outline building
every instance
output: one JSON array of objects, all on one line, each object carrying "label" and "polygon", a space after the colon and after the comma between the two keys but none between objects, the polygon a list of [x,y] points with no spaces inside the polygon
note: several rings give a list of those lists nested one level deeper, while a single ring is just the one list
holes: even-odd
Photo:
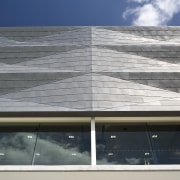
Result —
[{"label": "building", "polygon": [[180,70],[180,27],[73,27],[30,27],[0,28],[0,149],[0,174],[5,179],[38,178],[49,179],[50,177],[54,179],[64,178],[69,179],[100,178],[113,180],[122,177],[126,179],[150,179],[154,178],[163,179],[177,179],[180,174]]}]

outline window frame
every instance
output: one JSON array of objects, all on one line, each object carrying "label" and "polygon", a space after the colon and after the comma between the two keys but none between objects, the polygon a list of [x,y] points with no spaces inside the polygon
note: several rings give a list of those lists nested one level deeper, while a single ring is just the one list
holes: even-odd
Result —
[{"label": "window frame", "polygon": [[[168,116],[170,117],[51,117],[18,117],[10,117],[0,118],[0,124],[2,123],[13,124],[13,123],[17,124],[22,123],[26,124],[31,123],[35,124],[42,123],[59,123],[64,122],[68,123],[89,122],[91,123],[91,125],[99,122],[103,123],[110,122],[115,123],[113,122],[120,123],[139,123],[166,124],[180,124],[180,118],[179,116],[173,117]],[[45,166],[41,165],[31,166],[26,165],[21,166],[17,165],[11,166],[13,165],[0,166],[0,171],[97,171],[107,171],[105,170],[112,171],[157,171],[165,171],[170,170],[179,171],[180,169],[180,165],[96,165],[96,159],[92,159],[96,157],[96,151],[92,151],[91,154],[91,165],[71,165]],[[96,141],[91,139],[91,146],[93,143],[93,148],[96,149]],[[94,139],[96,135],[96,132],[93,133]]]}]

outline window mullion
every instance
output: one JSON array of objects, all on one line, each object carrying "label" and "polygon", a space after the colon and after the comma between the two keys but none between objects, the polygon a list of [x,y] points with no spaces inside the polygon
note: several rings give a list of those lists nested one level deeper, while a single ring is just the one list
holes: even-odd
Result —
[{"label": "window mullion", "polygon": [[93,116],[91,119],[91,165],[96,165],[96,138],[95,123],[95,119]]}]

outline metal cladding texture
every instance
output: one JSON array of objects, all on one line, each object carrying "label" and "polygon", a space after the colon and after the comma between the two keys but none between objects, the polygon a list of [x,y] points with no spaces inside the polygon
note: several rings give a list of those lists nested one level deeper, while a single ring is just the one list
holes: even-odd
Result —
[{"label": "metal cladding texture", "polygon": [[80,112],[90,111],[94,112],[99,111],[180,111],[180,27],[79,27],[75,26],[73,27],[28,27],[6,28],[0,28],[0,112],[53,111],[60,112],[76,111]]}]

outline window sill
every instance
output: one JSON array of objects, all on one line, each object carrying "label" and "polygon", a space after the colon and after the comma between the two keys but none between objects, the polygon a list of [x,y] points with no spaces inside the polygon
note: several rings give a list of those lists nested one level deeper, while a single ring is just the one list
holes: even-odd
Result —
[{"label": "window sill", "polygon": [[0,166],[0,170],[1,172],[6,171],[32,171],[36,172],[43,171],[179,171],[180,169],[180,165],[93,165],[95,166],[87,165],[58,165],[60,166],[54,165],[56,166],[50,165],[45,165],[29,166],[23,165],[19,166],[15,165],[3,165],[5,166]]}]

